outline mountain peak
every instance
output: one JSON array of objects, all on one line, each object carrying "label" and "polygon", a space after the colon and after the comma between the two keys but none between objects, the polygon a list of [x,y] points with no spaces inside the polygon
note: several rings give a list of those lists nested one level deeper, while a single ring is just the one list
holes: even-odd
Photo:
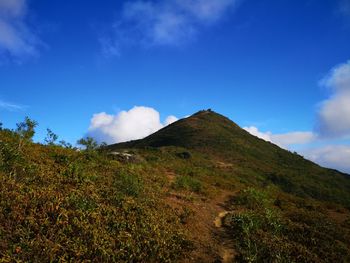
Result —
[{"label": "mountain peak", "polygon": [[[185,148],[191,151],[207,156],[213,160],[229,163],[237,172],[231,176],[238,175],[245,178],[250,181],[269,181],[277,185],[287,192],[293,192],[303,195],[320,198],[321,191],[323,200],[334,200],[330,192],[324,190],[322,185],[326,185],[332,181],[343,181],[338,186],[338,190],[346,192],[346,188],[350,186],[350,182],[348,176],[333,170],[323,168],[297,154],[283,149],[269,142],[263,140],[250,134],[228,118],[211,110],[202,110],[187,118],[181,119],[143,139],[109,146],[109,150],[152,147],[156,148],[170,146]],[[304,185],[300,185],[300,181],[304,181]],[[319,187],[316,191],[315,186]]]},{"label": "mountain peak", "polygon": [[211,142],[213,147],[217,145],[218,141],[223,141],[226,137],[226,139],[236,133],[241,133],[246,136],[246,132],[233,122],[226,117],[209,109],[207,110],[201,110],[186,118],[181,119],[171,124],[143,139],[124,143],[117,144],[110,146],[113,148],[117,147],[118,148],[140,148],[148,146],[152,147],[173,146],[177,146],[191,149],[200,147],[206,145],[210,146]]}]

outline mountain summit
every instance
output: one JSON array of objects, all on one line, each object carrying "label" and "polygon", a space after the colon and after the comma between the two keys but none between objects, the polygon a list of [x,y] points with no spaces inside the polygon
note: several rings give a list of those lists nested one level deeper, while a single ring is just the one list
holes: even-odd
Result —
[{"label": "mountain summit", "polygon": [[236,168],[234,176],[239,176],[244,178],[248,181],[254,181],[261,184],[272,183],[276,185],[286,192],[296,194],[303,197],[307,196],[321,200],[334,201],[350,205],[350,177],[343,173],[334,170],[321,167],[297,154],[283,149],[272,143],[263,140],[250,134],[228,118],[209,109],[200,111],[189,117],[180,120],[170,125],[143,139],[111,145],[107,148],[111,150],[152,147],[159,148],[169,146],[173,146],[185,148],[190,151],[198,152],[205,155],[209,158],[224,162]]}]

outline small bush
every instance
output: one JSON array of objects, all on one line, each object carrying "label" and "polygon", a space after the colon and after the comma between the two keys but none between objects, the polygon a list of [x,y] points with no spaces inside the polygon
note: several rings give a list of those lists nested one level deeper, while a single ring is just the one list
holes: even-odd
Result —
[{"label": "small bush", "polygon": [[80,183],[84,181],[84,167],[81,163],[77,162],[72,162],[67,165],[63,173],[63,176],[67,178],[69,181],[74,182]]},{"label": "small bush", "polygon": [[82,146],[85,147],[85,150],[90,151],[96,150],[99,146],[98,142],[97,142],[91,137],[85,137],[87,138],[82,138],[77,141],[77,144]]},{"label": "small bush", "polygon": [[224,224],[237,242],[237,249],[240,254],[236,259],[240,262],[321,262],[325,259],[330,262],[346,262],[349,257],[349,252],[346,247],[347,235],[334,223],[329,220],[320,211],[307,209],[310,205],[304,208],[298,208],[291,210],[291,206],[284,214],[276,205],[276,201],[265,192],[250,187],[249,189],[242,191],[236,199],[236,204],[240,205],[244,212],[238,213],[231,213],[225,217]]},{"label": "small bush", "polygon": [[255,189],[256,188],[250,188],[243,190],[240,195],[236,198],[236,203],[240,205],[244,205],[246,207],[250,209],[255,209],[264,208],[269,205],[272,202],[269,198],[267,193],[263,191]]},{"label": "small bush", "polygon": [[175,181],[173,185],[173,188],[177,190],[183,189],[195,192],[201,192],[202,188],[202,186],[201,182],[194,178],[190,176],[178,176]]},{"label": "small bush", "polygon": [[235,239],[238,241],[238,250],[240,254],[238,257],[239,262],[292,262],[288,249],[288,242],[282,235],[284,227],[280,218],[272,211],[267,209],[264,213],[260,214],[255,212],[246,212],[238,214],[231,214],[226,217],[224,223],[230,230]]},{"label": "small bush", "polygon": [[24,160],[23,155],[13,143],[0,141],[0,167],[3,171],[7,172],[11,175],[15,175],[17,171],[17,169],[18,171],[22,165],[23,167]]},{"label": "small bush", "polygon": [[81,196],[74,193],[73,194],[69,196],[68,203],[75,209],[79,209],[83,211],[89,211],[94,210],[97,206],[95,201],[91,198],[85,196]]},{"label": "small bush", "polygon": [[137,197],[142,193],[143,189],[143,183],[140,177],[130,172],[126,171],[120,171],[117,175],[114,182],[114,186],[118,189],[117,190],[120,194],[129,196],[133,197]]}]

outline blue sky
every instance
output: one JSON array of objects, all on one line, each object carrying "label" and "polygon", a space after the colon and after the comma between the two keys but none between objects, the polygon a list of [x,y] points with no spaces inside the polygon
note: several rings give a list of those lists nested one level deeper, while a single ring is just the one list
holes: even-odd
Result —
[{"label": "blue sky", "polygon": [[42,141],[48,127],[63,139],[73,143],[87,134],[112,142],[142,137],[175,120],[174,116],[181,118],[202,109],[210,108],[227,116],[252,133],[288,149],[295,150],[320,164],[350,172],[350,59],[350,0],[262,0],[216,0],[114,1],[0,0],[0,119],[6,127],[13,127],[27,115],[39,122],[36,141]]}]

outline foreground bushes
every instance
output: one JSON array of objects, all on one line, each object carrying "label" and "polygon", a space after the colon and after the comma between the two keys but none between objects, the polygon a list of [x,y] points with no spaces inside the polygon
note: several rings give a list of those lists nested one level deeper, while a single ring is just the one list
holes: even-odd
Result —
[{"label": "foreground bushes", "polygon": [[301,208],[296,209],[291,206],[284,211],[277,206],[280,202],[269,196],[267,192],[256,190],[258,189],[250,188],[241,192],[239,196],[234,200],[234,208],[239,208],[240,212],[231,212],[225,219],[225,224],[232,236],[237,242],[237,248],[240,254],[236,259],[241,262],[349,262],[350,258],[348,247],[350,245],[349,238],[349,228],[342,229],[336,224],[319,211]]},{"label": "foreground bushes", "polygon": [[19,149],[20,135],[14,131],[2,130],[0,136],[0,262],[49,262],[68,261],[81,262],[85,261],[106,262],[168,262],[182,256],[191,246],[181,226],[180,219],[162,202],[155,186],[144,182],[143,166],[121,165],[92,149],[80,152],[72,149],[67,149],[53,144],[46,146],[31,143],[28,139]]},{"label": "foreground bushes", "polygon": [[4,189],[0,195],[2,212],[0,218],[0,257],[4,259],[43,262],[49,260],[83,261],[90,259],[96,261],[158,261],[162,262],[179,257],[189,244],[186,240],[184,235],[178,228],[178,218],[172,217],[165,206],[159,212],[159,202],[156,208],[152,200],[141,201],[130,198],[126,198],[118,205],[100,197],[91,186],[86,189],[70,189],[74,192],[69,193],[56,188],[57,186],[42,189],[28,188],[23,185],[16,184],[13,180],[4,180],[3,174],[0,179]]}]

